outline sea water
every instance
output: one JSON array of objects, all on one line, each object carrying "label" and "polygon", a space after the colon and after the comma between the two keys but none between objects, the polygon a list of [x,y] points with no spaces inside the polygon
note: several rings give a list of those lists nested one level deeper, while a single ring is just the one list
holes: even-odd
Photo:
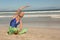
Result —
[{"label": "sea water", "polygon": [[[24,26],[29,27],[47,27],[60,28],[60,11],[29,11],[27,12],[28,11],[24,12],[25,14],[23,18],[22,17],[23,24]],[[16,12],[0,12],[0,26],[9,26],[10,20],[11,22],[12,17]]]}]

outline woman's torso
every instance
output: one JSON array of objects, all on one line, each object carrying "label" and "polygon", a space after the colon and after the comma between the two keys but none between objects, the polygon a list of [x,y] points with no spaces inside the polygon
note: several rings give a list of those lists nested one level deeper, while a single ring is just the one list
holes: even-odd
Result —
[{"label": "woman's torso", "polygon": [[12,27],[16,27],[20,24],[20,20],[18,21],[17,22],[16,18],[15,18],[11,20],[10,25]]}]

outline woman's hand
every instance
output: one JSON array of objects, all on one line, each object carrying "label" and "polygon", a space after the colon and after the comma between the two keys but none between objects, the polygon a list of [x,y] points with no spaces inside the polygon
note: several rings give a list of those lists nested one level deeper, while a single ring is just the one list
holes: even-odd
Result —
[{"label": "woman's hand", "polygon": [[19,10],[25,9],[23,8],[31,7],[29,6],[23,6],[19,8],[21,9]]}]

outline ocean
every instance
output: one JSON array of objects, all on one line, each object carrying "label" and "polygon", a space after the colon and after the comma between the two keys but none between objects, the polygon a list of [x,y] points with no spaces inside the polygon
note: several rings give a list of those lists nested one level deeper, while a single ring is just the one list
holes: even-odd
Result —
[{"label": "ocean", "polygon": [[[60,28],[60,11],[27,11],[23,13],[25,13],[25,14],[23,18],[22,19],[23,23],[23,27],[42,27],[47,28],[45,27],[50,28]],[[8,27],[13,15],[17,12],[0,12],[0,26],[3,27]]]}]

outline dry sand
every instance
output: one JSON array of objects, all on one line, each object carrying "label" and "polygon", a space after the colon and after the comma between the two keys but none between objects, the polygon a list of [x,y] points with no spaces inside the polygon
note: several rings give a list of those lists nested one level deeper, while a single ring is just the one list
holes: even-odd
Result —
[{"label": "dry sand", "polygon": [[54,28],[29,28],[27,33],[26,34],[18,35],[9,35],[6,33],[8,29],[3,27],[4,28],[0,27],[0,40],[60,40],[60,29]]}]

